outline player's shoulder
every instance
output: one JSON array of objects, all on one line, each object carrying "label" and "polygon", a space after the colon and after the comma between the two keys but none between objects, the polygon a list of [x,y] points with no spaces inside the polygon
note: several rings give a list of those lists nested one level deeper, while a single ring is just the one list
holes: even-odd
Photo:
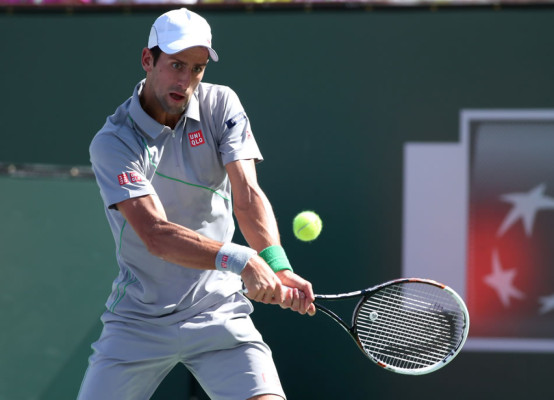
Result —
[{"label": "player's shoulder", "polygon": [[198,95],[200,101],[205,100],[217,100],[226,99],[237,96],[234,90],[230,87],[225,85],[209,83],[205,82],[201,82],[198,87]]},{"label": "player's shoulder", "polygon": [[107,152],[123,147],[131,149],[136,144],[140,145],[135,131],[132,126],[132,121],[129,116],[129,107],[130,99],[117,108],[115,112],[107,118],[101,129],[96,133],[91,142],[89,150],[90,150],[91,154],[96,151],[101,152]]}]

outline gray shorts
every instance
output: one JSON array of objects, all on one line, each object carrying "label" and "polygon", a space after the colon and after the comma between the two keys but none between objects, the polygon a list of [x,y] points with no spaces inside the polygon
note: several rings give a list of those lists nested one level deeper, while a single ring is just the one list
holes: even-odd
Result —
[{"label": "gray shorts", "polygon": [[211,399],[218,400],[244,400],[260,394],[274,394],[285,398],[270,351],[252,322],[249,315],[253,309],[249,301],[238,294],[229,298],[227,302],[221,303],[186,321],[175,325],[160,326],[134,320],[113,320],[113,314],[105,314],[103,331],[98,341],[93,344],[93,353],[78,396],[78,400],[132,400],[149,399],[163,379],[179,361],[191,371]]}]

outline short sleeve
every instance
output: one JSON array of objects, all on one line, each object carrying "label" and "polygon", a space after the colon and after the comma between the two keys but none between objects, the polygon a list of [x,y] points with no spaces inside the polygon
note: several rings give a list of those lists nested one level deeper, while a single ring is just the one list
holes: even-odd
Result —
[{"label": "short sleeve", "polygon": [[133,144],[125,142],[117,136],[104,132],[96,135],[89,148],[91,164],[99,187],[102,198],[106,207],[111,208],[116,204],[127,199],[148,195],[157,194],[146,176],[146,171],[143,151],[138,143]]},{"label": "short sleeve", "polygon": [[230,162],[242,159],[253,159],[258,162],[263,160],[262,156],[253,134],[249,119],[238,97],[234,91],[225,86],[224,96],[220,99],[217,112],[213,112],[217,119],[216,124],[221,130],[221,134],[219,148],[224,166]]}]

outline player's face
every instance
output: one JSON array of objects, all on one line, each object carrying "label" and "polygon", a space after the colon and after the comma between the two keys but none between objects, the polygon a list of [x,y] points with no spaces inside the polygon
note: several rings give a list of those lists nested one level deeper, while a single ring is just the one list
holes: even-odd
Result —
[{"label": "player's face", "polygon": [[156,113],[161,112],[172,115],[181,115],[186,108],[193,94],[203,77],[208,60],[209,54],[206,48],[202,47],[194,47],[175,54],[169,55],[162,52],[155,66],[151,63],[144,64],[144,55],[143,58],[143,66],[147,73],[147,88],[144,89],[150,91],[146,97],[149,103],[145,108],[149,108]]}]

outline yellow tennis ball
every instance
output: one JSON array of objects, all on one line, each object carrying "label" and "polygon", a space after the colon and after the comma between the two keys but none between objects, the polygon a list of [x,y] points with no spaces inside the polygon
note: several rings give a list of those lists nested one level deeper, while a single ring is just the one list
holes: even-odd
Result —
[{"label": "yellow tennis ball", "polygon": [[299,240],[306,241],[311,241],[316,239],[319,235],[322,229],[322,222],[319,216],[315,212],[311,211],[303,211],[296,216],[293,221],[293,230],[295,235]]}]

